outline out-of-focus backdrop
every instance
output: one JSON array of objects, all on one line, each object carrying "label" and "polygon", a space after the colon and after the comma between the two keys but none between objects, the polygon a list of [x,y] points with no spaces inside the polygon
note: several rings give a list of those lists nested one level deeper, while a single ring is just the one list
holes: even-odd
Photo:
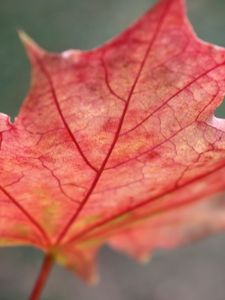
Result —
[{"label": "out-of-focus backdrop", "polygon": [[[124,29],[153,4],[154,0],[30,0],[0,0],[0,111],[15,117],[29,85],[29,65],[22,46],[17,36],[16,28],[22,28],[45,48],[52,51],[60,51],[70,48],[88,49],[99,45]],[[68,272],[56,266],[53,271],[42,299],[54,300],[149,300],[225,300],[225,235],[221,234],[190,246],[171,251],[156,251],[151,263],[145,266],[141,266],[123,256],[108,249],[103,249],[99,256],[99,262],[101,278],[100,284],[93,288],[88,287]],[[1,248],[0,253],[0,300],[25,300],[31,289],[41,262],[42,254],[35,250],[27,248]],[[201,38],[225,47],[225,0],[187,0],[188,12],[195,29]],[[217,112],[217,116],[225,117],[225,104]]]}]

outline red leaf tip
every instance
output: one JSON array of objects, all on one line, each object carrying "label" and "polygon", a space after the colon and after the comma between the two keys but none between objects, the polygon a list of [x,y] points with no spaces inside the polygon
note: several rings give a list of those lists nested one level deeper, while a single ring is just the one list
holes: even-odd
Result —
[{"label": "red leaf tip", "polygon": [[149,264],[152,258],[153,257],[149,254],[144,254],[138,258],[138,262],[143,265],[145,265]]},{"label": "red leaf tip", "polygon": [[87,280],[87,284],[90,286],[96,286],[98,285],[100,280],[98,274],[94,273],[92,274],[91,275]]},{"label": "red leaf tip", "polygon": [[[181,14],[186,18],[186,0],[160,0],[156,1],[155,7],[162,6],[168,6],[172,5],[172,6],[176,7],[177,12],[178,11],[180,11]],[[151,9],[148,11],[152,11],[152,7]]]},{"label": "red leaf tip", "polygon": [[170,3],[170,2],[178,4],[184,6],[186,2],[186,0],[160,0],[157,2],[166,3]]},{"label": "red leaf tip", "polygon": [[33,63],[35,62],[37,58],[41,58],[45,53],[45,50],[44,50],[28,35],[22,30],[19,29],[18,32],[19,37],[26,50],[26,51],[31,62]]}]

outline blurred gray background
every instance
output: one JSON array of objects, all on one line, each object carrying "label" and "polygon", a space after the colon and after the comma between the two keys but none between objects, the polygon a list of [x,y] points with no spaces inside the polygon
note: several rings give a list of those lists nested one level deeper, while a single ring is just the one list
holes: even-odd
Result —
[{"label": "blurred gray background", "polygon": [[[118,33],[145,11],[154,1],[149,0],[28,0],[0,0],[0,111],[15,116],[26,93],[29,81],[29,66],[22,46],[17,37],[16,28],[22,28],[45,48],[54,51],[60,51],[70,48],[88,49],[96,46]],[[225,236],[221,234],[190,246],[171,251],[159,251],[155,254],[151,263],[145,266],[141,266],[125,257],[108,249],[103,249],[99,256],[99,261],[101,281],[97,287],[89,288],[67,271],[55,266],[42,299],[51,300],[162,300],[225,300]],[[25,248],[1,248],[0,253],[0,300],[26,300],[41,264],[42,254],[33,249]],[[188,13],[195,28],[201,38],[225,47],[225,0],[188,0]],[[220,117],[225,117],[225,104],[219,108],[216,114]]]}]

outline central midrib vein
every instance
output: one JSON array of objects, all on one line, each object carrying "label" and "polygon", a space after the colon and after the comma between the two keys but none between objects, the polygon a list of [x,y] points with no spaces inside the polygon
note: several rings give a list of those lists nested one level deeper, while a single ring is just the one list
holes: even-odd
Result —
[{"label": "central midrib vein", "polygon": [[76,220],[85,206],[92,193],[96,187],[99,180],[111,155],[116,144],[118,140],[128,108],[134,91],[140,78],[140,77],[152,48],[153,45],[160,31],[160,29],[166,16],[173,1],[169,1],[165,8],[160,19],[153,36],[150,42],[143,59],[135,79],[127,98],[116,132],[113,140],[109,150],[99,170],[96,175],[94,180],[89,190],[83,200],[81,204],[76,211],[62,231],[54,244],[57,245],[60,243]]}]

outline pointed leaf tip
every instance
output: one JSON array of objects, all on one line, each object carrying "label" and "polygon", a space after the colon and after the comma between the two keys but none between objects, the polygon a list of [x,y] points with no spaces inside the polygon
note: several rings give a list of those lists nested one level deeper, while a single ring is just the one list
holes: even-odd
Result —
[{"label": "pointed leaf tip", "polygon": [[26,33],[23,30],[19,29],[18,32],[19,37],[26,50],[27,53],[31,61],[32,62],[33,62],[38,58],[42,57],[44,55],[45,51]]},{"label": "pointed leaf tip", "polygon": [[145,254],[141,256],[138,258],[139,263],[143,265],[146,265],[150,263],[152,258],[153,257],[149,254]]},{"label": "pointed leaf tip", "polygon": [[99,275],[96,273],[95,273],[91,274],[92,275],[88,278],[87,282],[89,285],[90,286],[97,286],[99,284],[100,280]]},{"label": "pointed leaf tip", "polygon": [[156,3],[156,4],[161,5],[172,5],[176,7],[176,9],[181,10],[186,16],[186,0],[158,0]]},{"label": "pointed leaf tip", "polygon": [[186,4],[186,0],[160,0],[157,2],[168,3],[174,3],[184,5]]}]

